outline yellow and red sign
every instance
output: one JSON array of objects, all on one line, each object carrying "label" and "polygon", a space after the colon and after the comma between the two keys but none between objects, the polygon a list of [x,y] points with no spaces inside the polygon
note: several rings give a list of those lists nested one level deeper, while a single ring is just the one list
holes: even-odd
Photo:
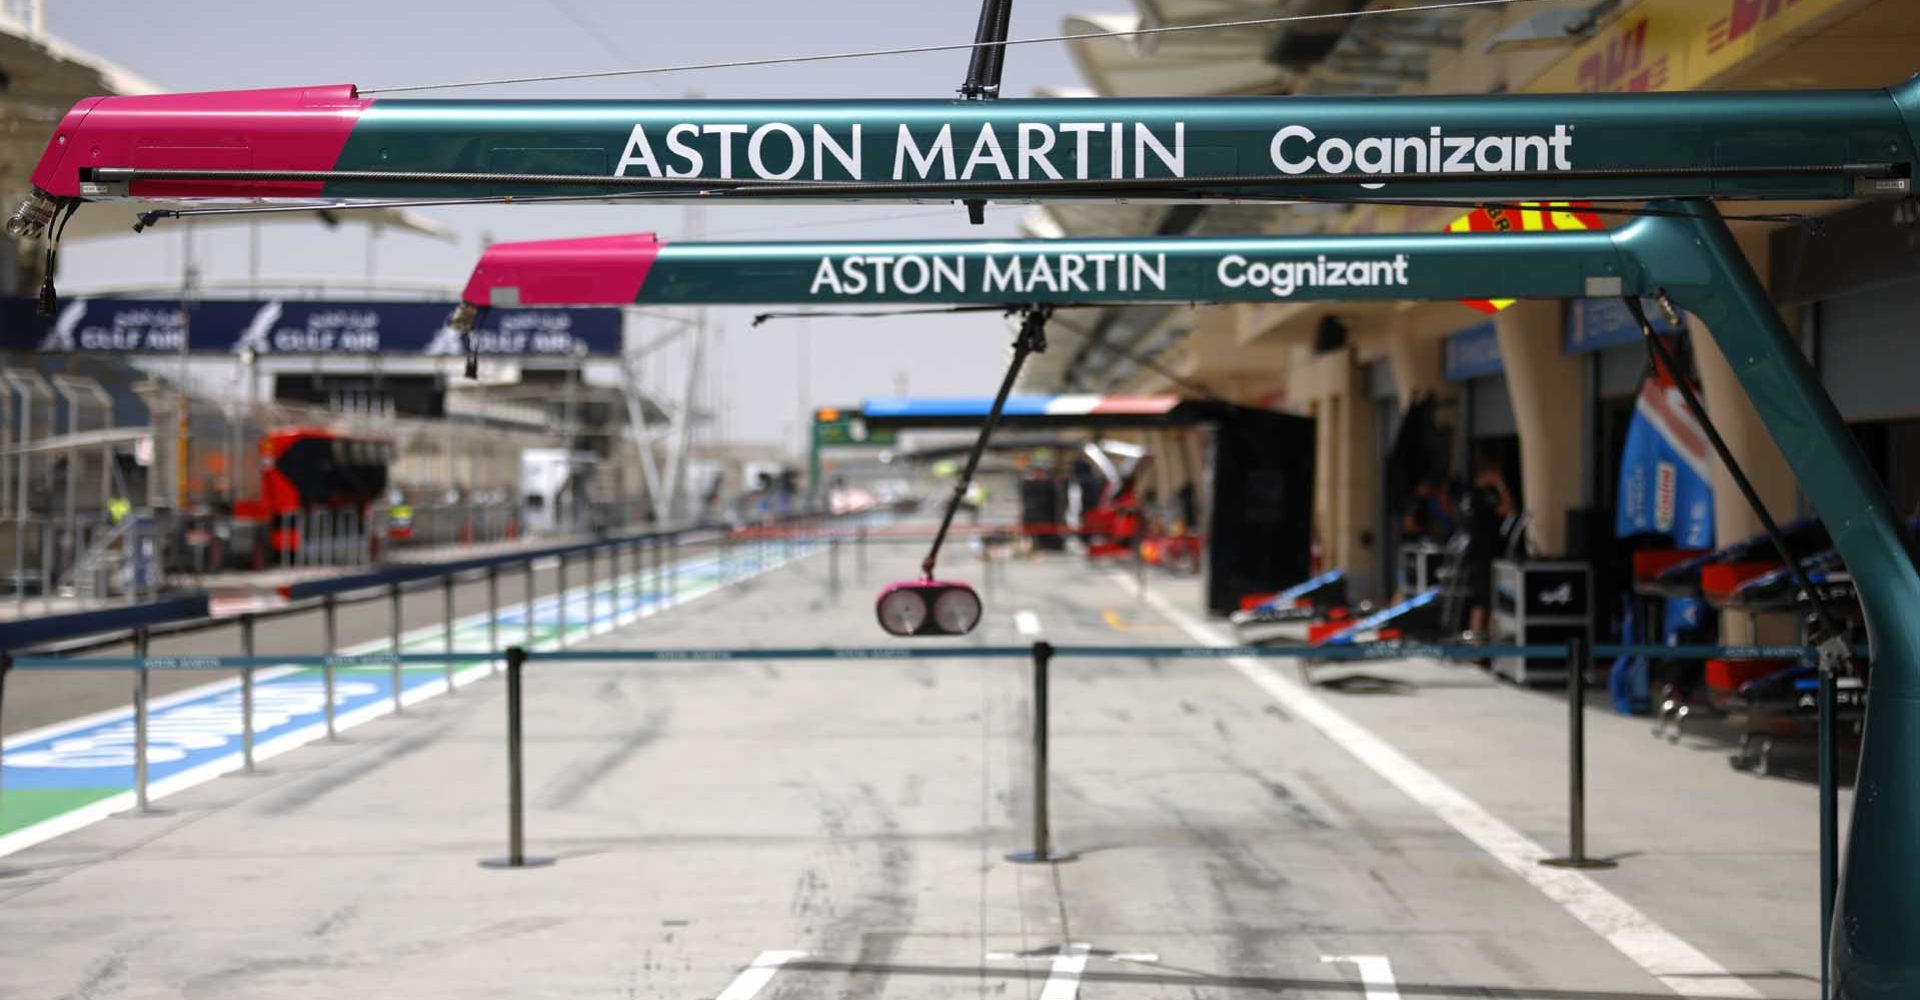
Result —
[{"label": "yellow and red sign", "polygon": [[1818,26],[1820,21],[1859,6],[1863,0],[1643,0],[1521,89],[1531,93],[1676,91],[1714,87],[1727,72],[1750,57]]},{"label": "yellow and red sign", "polygon": [[[1523,202],[1513,206],[1483,206],[1449,223],[1446,232],[1532,232],[1597,230],[1605,227],[1599,216],[1591,210],[1590,202]],[[1461,300],[1467,306],[1483,313],[1494,314],[1510,306],[1517,300],[1511,299]]]}]

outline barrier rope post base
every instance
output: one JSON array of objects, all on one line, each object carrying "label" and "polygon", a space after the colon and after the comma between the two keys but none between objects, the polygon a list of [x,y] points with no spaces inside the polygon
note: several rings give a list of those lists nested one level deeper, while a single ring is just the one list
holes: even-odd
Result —
[{"label": "barrier rope post base", "polygon": [[508,853],[505,857],[484,859],[478,863],[485,868],[510,869],[547,866],[554,863],[554,858],[528,857],[525,852],[524,835],[523,729],[522,720],[522,674],[528,655],[524,647],[514,646],[506,650],[508,782]]},{"label": "barrier rope post base", "polygon": [[1032,646],[1033,718],[1032,779],[1033,799],[1032,847],[1028,850],[1010,853],[1005,856],[1007,861],[1023,864],[1038,864],[1071,861],[1077,856],[1070,852],[1057,852],[1053,849],[1050,836],[1048,777],[1049,685],[1050,662],[1054,654],[1054,646],[1044,641],[1037,641]]},{"label": "barrier rope post base", "polygon": [[1569,695],[1569,768],[1570,850],[1568,856],[1542,859],[1540,863],[1552,867],[1591,870],[1616,868],[1617,862],[1607,859],[1591,858],[1586,855],[1585,832],[1585,774],[1584,716],[1588,662],[1587,647],[1583,640],[1576,638],[1567,643],[1567,687]]}]

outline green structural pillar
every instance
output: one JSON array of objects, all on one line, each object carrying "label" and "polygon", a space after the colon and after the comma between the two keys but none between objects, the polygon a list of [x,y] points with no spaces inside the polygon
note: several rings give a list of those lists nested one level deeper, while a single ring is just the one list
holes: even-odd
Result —
[{"label": "green structural pillar", "polygon": [[1887,1000],[1920,997],[1920,895],[1911,883],[1920,864],[1920,613],[1920,579],[1888,497],[1722,221],[1710,204],[1674,201],[1657,207],[1684,215],[1622,236],[1623,247],[1644,266],[1646,283],[1660,288],[1704,320],[1852,572],[1865,614],[1874,660],[1851,826],[1830,940],[1833,996],[1847,1000]]}]

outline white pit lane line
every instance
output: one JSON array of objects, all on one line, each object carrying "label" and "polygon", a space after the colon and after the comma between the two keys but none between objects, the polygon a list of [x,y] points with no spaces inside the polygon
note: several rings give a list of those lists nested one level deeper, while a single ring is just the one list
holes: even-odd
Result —
[{"label": "white pit lane line", "polygon": [[1350,964],[1355,966],[1361,979],[1364,991],[1364,1000],[1402,1000],[1389,958],[1379,955],[1343,955],[1339,956],[1321,956],[1321,962],[1331,964]]},{"label": "white pit lane line", "polygon": [[[1760,999],[1762,995],[1704,953],[1666,929],[1581,871],[1542,866],[1539,862],[1552,854],[1364,727],[1347,718],[1311,692],[1255,658],[1230,658],[1226,662],[1292,713],[1300,717],[1579,920],[1679,996]],[[1138,596],[1196,641],[1214,648],[1238,644],[1153,593],[1143,593],[1130,576],[1110,572],[1115,583]]]},{"label": "white pit lane line", "polygon": [[715,1000],[750,1000],[772,980],[781,967],[791,961],[806,957],[807,952],[787,950],[771,950],[763,952],[728,985]]}]

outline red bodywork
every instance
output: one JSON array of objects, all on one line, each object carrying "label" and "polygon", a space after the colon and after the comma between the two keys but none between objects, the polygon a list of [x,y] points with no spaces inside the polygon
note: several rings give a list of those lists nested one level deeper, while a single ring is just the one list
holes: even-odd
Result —
[{"label": "red bodywork", "polygon": [[272,430],[260,439],[260,490],[258,498],[235,501],[234,520],[264,528],[265,546],[254,549],[254,562],[258,565],[300,549],[302,525],[313,511],[351,512],[364,522],[372,505],[386,492],[391,446],[386,440],[372,437],[353,437],[327,428],[299,427]]},{"label": "red bodywork", "polygon": [[472,272],[462,298],[465,303],[479,307],[496,305],[531,306],[615,306],[633,304],[663,243],[653,234],[628,235],[497,243],[487,248]]},{"label": "red bodywork", "polygon": [[[33,186],[53,197],[72,198],[85,194],[79,171],[98,166],[185,169],[323,171],[333,168],[352,130],[372,99],[361,98],[351,85],[242,91],[102,97],[82,99],[63,117],[31,177]],[[319,198],[325,185],[318,181],[141,181],[131,185],[130,196],[145,198],[222,197]]]}]

